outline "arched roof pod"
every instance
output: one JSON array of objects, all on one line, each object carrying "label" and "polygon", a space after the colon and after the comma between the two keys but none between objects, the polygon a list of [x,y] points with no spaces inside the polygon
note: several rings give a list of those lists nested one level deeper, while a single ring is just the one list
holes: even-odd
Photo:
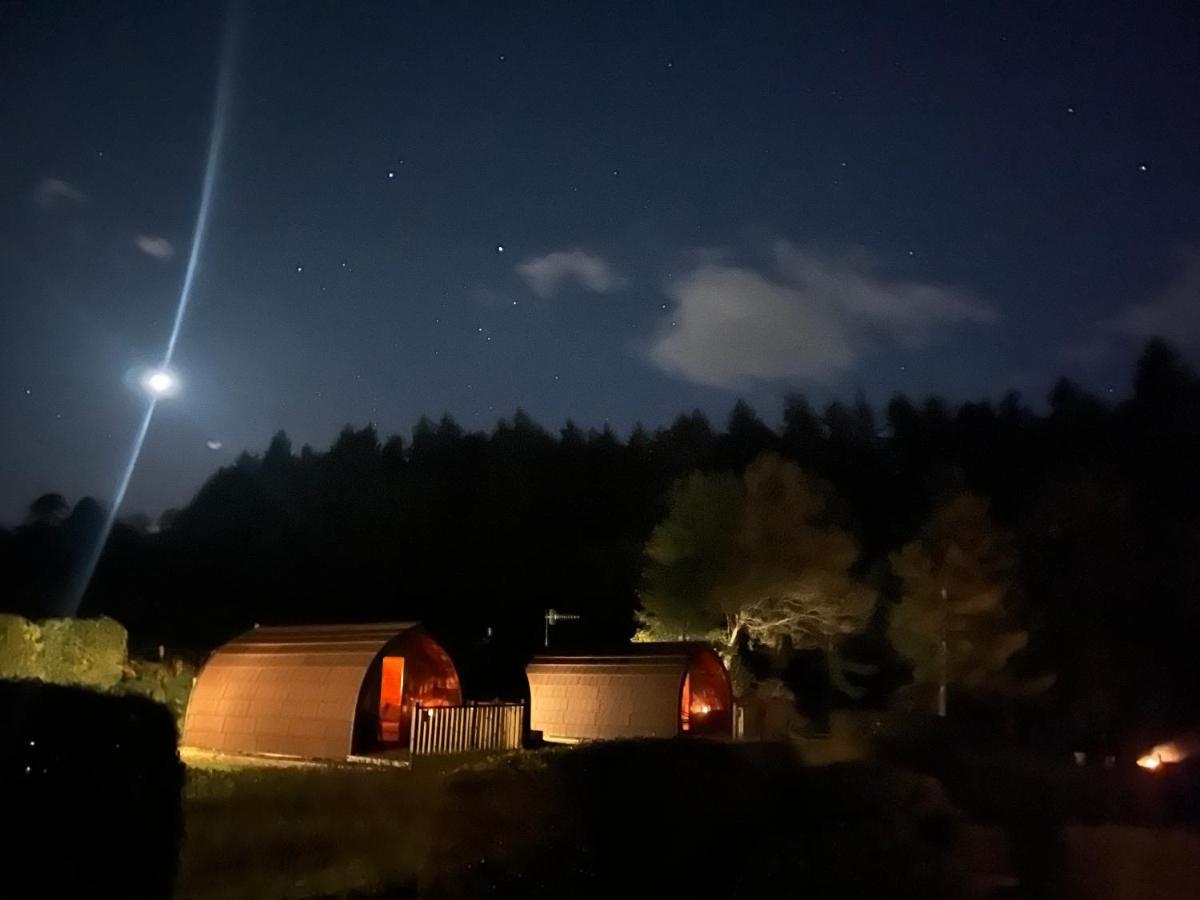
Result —
[{"label": "arched roof pod", "polygon": [[[182,735],[183,745],[234,753],[260,753],[310,758],[341,759],[361,750],[354,737],[379,732],[380,689],[385,659],[404,661],[388,668],[399,673],[397,689],[404,693],[391,737],[402,742],[413,700],[426,705],[454,705],[462,702],[457,673],[447,653],[414,623],[380,623],[363,625],[257,627],[217,649],[201,671],[190,697]],[[364,717],[373,717],[369,728],[363,729]]]},{"label": "arched roof pod", "polygon": [[530,727],[549,741],[570,742],[585,740],[675,736],[682,733],[715,736],[730,735],[732,720],[732,694],[728,677],[720,658],[709,646],[698,643],[643,643],[613,653],[557,655],[534,658],[526,670],[530,688]]}]

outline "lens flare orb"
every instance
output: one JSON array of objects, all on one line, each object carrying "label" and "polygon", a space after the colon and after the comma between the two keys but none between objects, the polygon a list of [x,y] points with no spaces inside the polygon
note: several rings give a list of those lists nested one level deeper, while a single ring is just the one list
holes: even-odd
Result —
[{"label": "lens flare orb", "polygon": [[142,375],[141,384],[144,390],[154,398],[162,398],[174,395],[179,390],[179,380],[176,374],[168,369],[162,368],[149,369]]}]

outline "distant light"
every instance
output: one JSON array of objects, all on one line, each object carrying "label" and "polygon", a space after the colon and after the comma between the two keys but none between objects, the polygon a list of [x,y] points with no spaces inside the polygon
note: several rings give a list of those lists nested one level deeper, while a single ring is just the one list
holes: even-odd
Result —
[{"label": "distant light", "polygon": [[1190,753],[1182,746],[1174,742],[1169,742],[1157,745],[1137,760],[1137,765],[1150,771],[1157,771],[1165,764],[1175,764],[1184,760]]},{"label": "distant light", "polygon": [[206,443],[206,447],[211,450],[216,451],[222,449],[223,445],[222,441],[214,440],[207,440]]},{"label": "distant light", "polygon": [[142,375],[141,384],[144,390],[155,398],[160,398],[174,395],[179,390],[179,381],[176,375],[168,369],[162,368],[153,368],[148,370]]},{"label": "distant light", "polygon": [[503,245],[497,245],[496,249],[498,253],[504,253],[505,249]]}]

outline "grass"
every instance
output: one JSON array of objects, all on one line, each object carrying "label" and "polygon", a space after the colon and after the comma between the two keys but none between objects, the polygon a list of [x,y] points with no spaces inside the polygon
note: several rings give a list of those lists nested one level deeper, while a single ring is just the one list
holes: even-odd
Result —
[{"label": "grass", "polygon": [[188,771],[184,802],[186,829],[177,894],[189,898],[256,898],[343,895],[414,883],[426,855],[441,784],[451,766],[443,761],[411,770],[362,765],[326,766],[190,753],[185,755]]}]

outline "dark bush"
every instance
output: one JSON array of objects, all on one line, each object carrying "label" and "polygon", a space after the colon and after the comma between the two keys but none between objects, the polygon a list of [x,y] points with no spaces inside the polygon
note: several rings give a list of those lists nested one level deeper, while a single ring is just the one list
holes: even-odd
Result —
[{"label": "dark bush", "polygon": [[182,830],[181,796],[184,770],[177,754],[175,725],[167,708],[144,698],[101,694],[85,689],[25,681],[0,681],[0,792],[8,835],[2,847],[9,862],[3,877],[6,897],[100,896],[150,898],[171,896]]},{"label": "dark bush", "polygon": [[898,770],[858,764],[804,769],[785,747],[662,741],[597,744],[572,750],[531,755],[451,778],[437,826],[422,896],[440,900],[485,896],[520,896],[525,898],[672,896],[713,898],[804,897],[876,898],[897,897],[952,898],[963,896],[966,879],[958,854],[958,821],[935,781]]}]

